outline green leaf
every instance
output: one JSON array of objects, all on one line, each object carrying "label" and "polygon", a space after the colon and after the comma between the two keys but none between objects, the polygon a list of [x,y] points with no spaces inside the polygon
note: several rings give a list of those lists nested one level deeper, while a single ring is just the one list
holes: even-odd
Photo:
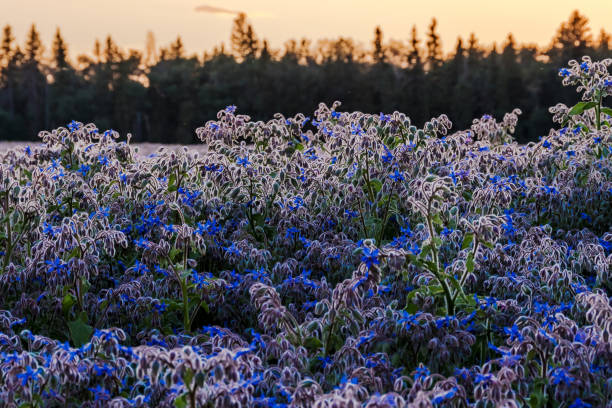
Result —
[{"label": "green leaf", "polygon": [[468,273],[472,273],[474,269],[474,253],[472,252],[471,251],[468,255],[466,262],[466,269]]},{"label": "green leaf", "polygon": [[494,245],[491,243],[487,241],[479,241],[481,244],[490,249],[494,248]]},{"label": "green leaf", "polygon": [[177,408],[187,408],[188,404],[187,399],[188,395],[187,393],[183,393],[183,394],[174,400],[174,406]]},{"label": "green leaf", "polygon": [[208,315],[210,312],[209,307],[206,301],[202,300],[200,304],[200,306]]},{"label": "green leaf", "polygon": [[257,213],[252,216],[253,221],[255,226],[261,226],[265,225],[265,215],[260,213]]},{"label": "green leaf", "polygon": [[534,383],[533,391],[528,399],[528,403],[530,408],[536,408],[545,407],[548,399],[545,393],[545,388],[546,384],[545,380],[541,379],[537,379]]},{"label": "green leaf", "polygon": [[65,313],[69,311],[76,302],[76,299],[72,294],[68,293],[63,297],[62,302],[62,311]]},{"label": "green leaf", "polygon": [[446,275],[446,279],[447,277],[451,283],[451,286],[456,290],[459,292],[461,291],[461,286],[458,280],[452,275]]},{"label": "green leaf", "polygon": [[82,313],[79,318],[71,322],[68,322],[68,325],[72,341],[75,347],[80,347],[89,341],[94,331],[94,329],[84,321],[85,319]]},{"label": "green leaf", "polygon": [[571,116],[578,115],[589,109],[593,108],[598,104],[595,102],[579,102],[571,108],[569,112],[568,111],[568,116]]},{"label": "green leaf", "polygon": [[424,246],[423,244],[421,251],[418,256],[419,259],[426,259],[429,252],[431,252],[432,249],[431,244],[425,244]]},{"label": "green leaf", "polygon": [[323,347],[323,344],[321,340],[316,337],[309,337],[305,339],[304,343],[304,347],[309,350],[317,350]]},{"label": "green leaf", "polygon": [[176,173],[172,173],[169,177],[168,182],[168,192],[173,192],[177,190],[178,189],[177,184],[177,178]]},{"label": "green leaf", "polygon": [[177,248],[172,248],[169,253],[169,258],[173,261],[175,261],[176,256],[180,254],[181,252],[181,250]]},{"label": "green leaf", "polygon": [[464,237],[461,248],[462,250],[467,248],[470,247],[470,246],[474,239],[474,234],[470,232],[464,235]]},{"label": "green leaf", "polygon": [[370,183],[370,186],[375,193],[377,193],[381,191],[383,183],[378,179],[371,179],[369,185]]},{"label": "green leaf", "polygon": [[411,302],[407,302],[407,304],[405,308],[405,310],[407,313],[414,314],[419,310],[418,306]]},{"label": "green leaf", "polygon": [[184,383],[190,385],[194,376],[194,372],[189,368],[187,368],[184,373],[183,375],[183,379]]},{"label": "green leaf", "polygon": [[601,113],[604,113],[610,116],[612,116],[612,108],[606,107],[602,107],[601,109]]}]

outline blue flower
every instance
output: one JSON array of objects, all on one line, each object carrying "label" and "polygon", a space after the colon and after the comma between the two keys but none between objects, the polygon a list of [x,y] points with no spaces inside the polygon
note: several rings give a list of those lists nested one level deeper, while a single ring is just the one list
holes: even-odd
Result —
[{"label": "blue flower", "polygon": [[138,274],[143,275],[146,273],[149,273],[149,269],[146,264],[142,263],[138,260],[135,260],[134,270],[138,273]]},{"label": "blue flower", "polygon": [[291,211],[294,211],[304,206],[304,200],[299,196],[295,196],[293,200],[293,205],[291,204],[287,204],[287,205]]},{"label": "blue flower", "polygon": [[361,261],[365,263],[369,270],[373,265],[377,264],[376,265],[380,263],[379,259],[378,258],[379,253],[378,249],[371,249],[366,247],[364,248],[363,249],[363,253],[361,259]]},{"label": "blue flower", "polygon": [[73,120],[67,125],[68,129],[72,132],[76,132],[75,131],[79,130],[80,125],[79,124],[79,123],[74,120]]},{"label": "blue flower", "polygon": [[93,366],[96,376],[103,376],[105,375],[112,378],[113,374],[116,370],[114,367],[110,366],[106,363],[102,364],[104,365],[97,365],[97,364]]},{"label": "blue flower", "polygon": [[25,372],[23,373],[17,374],[17,378],[22,380],[22,386],[26,386],[29,381],[37,382],[38,380],[38,375],[39,377],[42,373],[42,369],[40,368],[36,369],[38,370],[33,370],[31,366],[28,365]]},{"label": "blue flower", "polygon": [[505,327],[504,330],[505,333],[510,336],[510,341],[519,340],[517,341],[522,342],[524,339],[517,325],[513,323],[512,327]]},{"label": "blue flower", "polygon": [[353,211],[346,209],[344,211],[344,215],[350,219],[355,218],[360,214],[356,211]]},{"label": "blue flower", "polygon": [[464,381],[470,378],[471,376],[470,370],[466,368],[455,368],[453,376],[458,377],[464,380]]},{"label": "blue flower", "polygon": [[52,261],[46,260],[45,262],[49,267],[47,273],[55,273],[59,275],[61,275],[65,272],[67,276],[70,276],[70,269],[69,269],[67,264],[62,261],[59,257],[57,257]]},{"label": "blue flower", "polygon": [[384,113],[380,112],[379,119],[383,123],[391,121],[391,116],[387,114],[382,114]]},{"label": "blue flower", "polygon": [[141,237],[136,240],[133,241],[136,246],[136,247],[145,249],[149,248],[150,244],[150,242],[145,239]]},{"label": "blue flower", "polygon": [[55,228],[50,224],[46,222],[44,222],[43,225],[43,233],[52,237],[55,237],[56,233],[57,233]]},{"label": "blue flower", "polygon": [[162,302],[158,304],[156,303],[153,304],[154,307],[157,312],[161,314],[162,313],[166,310],[168,305],[163,301]]},{"label": "blue flower", "polygon": [[556,339],[552,336],[547,333],[544,329],[540,328],[539,331],[539,333],[547,339],[554,345],[556,346],[558,343]]},{"label": "blue flower", "polygon": [[571,385],[574,381],[573,377],[569,376],[564,368],[557,368],[551,373],[552,381],[553,384],[556,385],[562,382],[563,383],[567,385]]},{"label": "blue flower", "polygon": [[579,398],[576,398],[573,403],[568,407],[571,408],[591,408],[592,406],[592,405],[584,401]]},{"label": "blue flower", "polygon": [[292,239],[297,235],[299,235],[300,230],[294,227],[289,227],[286,232],[285,234],[285,238]]},{"label": "blue flower", "polygon": [[355,125],[356,124],[351,124],[351,134],[356,135],[363,135],[364,133],[360,125],[359,124]]},{"label": "blue flower", "polygon": [[90,169],[90,166],[89,166],[85,164],[81,164],[78,170],[79,174],[80,172],[82,176],[85,177]]},{"label": "blue flower", "polygon": [[99,163],[103,166],[105,166],[109,164],[109,160],[106,156],[102,155],[99,155],[98,158]]},{"label": "blue flower", "polygon": [[237,161],[237,164],[242,165],[240,166],[246,167],[252,163],[248,160],[248,155],[247,155],[241,158],[239,157]]},{"label": "blue flower", "polygon": [[328,356],[324,356],[326,357],[317,357],[318,360],[321,361],[322,364],[322,368],[326,368],[328,365],[332,365],[333,364],[333,360]]},{"label": "blue flower", "polygon": [[195,284],[198,289],[202,289],[204,287],[209,285],[210,283],[209,279],[212,279],[212,274],[210,273],[203,273],[199,274],[196,270],[192,270],[191,279],[191,281]]},{"label": "blue flower", "polygon": [[213,236],[217,234],[221,231],[221,227],[216,220],[212,219],[213,220],[207,220],[205,224],[203,225],[202,226],[199,222],[197,225],[198,227],[195,232],[201,235],[205,232],[210,236]]},{"label": "blue flower", "polygon": [[88,388],[89,392],[90,390],[94,395],[94,400],[97,401],[107,401],[111,399],[111,395],[107,390],[103,388],[99,385],[98,385],[94,388]]},{"label": "blue flower", "polygon": [[458,390],[458,388],[456,387],[452,387],[451,389],[441,394],[436,395],[432,400],[433,405],[438,405],[449,399],[453,398],[456,394]]},{"label": "blue flower", "polygon": [[167,277],[169,274],[166,270],[162,268],[158,265],[154,265],[154,268],[155,272]]},{"label": "blue flower", "polygon": [[488,385],[491,380],[492,380],[493,376],[492,374],[482,374],[478,373],[475,378],[474,383],[477,384],[483,383],[485,386]]},{"label": "blue flower", "polygon": [[503,229],[504,227],[505,233],[506,235],[511,237],[515,234],[516,230],[514,227],[512,218],[510,214],[512,214],[507,212],[505,215],[505,220],[506,220],[502,225]]},{"label": "blue flower", "polygon": [[187,205],[192,208],[195,204],[195,200],[202,194],[201,191],[196,191],[198,190],[192,191],[181,187],[177,190],[181,197],[181,202]]},{"label": "blue flower", "polygon": [[19,319],[10,323],[9,327],[11,327],[11,328],[17,325],[21,325],[25,324],[27,320],[26,318],[21,318],[23,319]]},{"label": "blue flower", "polygon": [[397,323],[401,325],[406,326],[406,329],[412,328],[420,325],[419,320],[420,315],[423,313],[419,312],[414,313],[416,314],[411,314],[405,311],[402,311],[402,317],[397,320]]},{"label": "blue flower", "polygon": [[230,105],[226,107],[225,110],[226,113],[230,113],[232,114],[236,111],[237,107],[234,105]]},{"label": "blue flower", "polygon": [[427,378],[431,373],[429,369],[425,366],[421,364],[420,366],[416,368],[415,372],[413,375],[414,381]]},{"label": "blue flower", "polygon": [[401,172],[400,173],[397,169],[388,177],[395,181],[404,181],[405,179]]},{"label": "blue flower", "polygon": [[387,147],[388,146],[383,145],[385,152],[385,154],[381,156],[383,163],[389,163],[393,161],[394,157],[392,153]]},{"label": "blue flower", "polygon": [[453,228],[449,229],[446,227],[439,233],[443,236],[447,236],[451,234],[454,230]]},{"label": "blue flower", "polygon": [[369,331],[367,335],[364,336],[360,336],[357,343],[355,347],[359,348],[359,347],[373,339],[376,335],[377,334],[373,331]]}]

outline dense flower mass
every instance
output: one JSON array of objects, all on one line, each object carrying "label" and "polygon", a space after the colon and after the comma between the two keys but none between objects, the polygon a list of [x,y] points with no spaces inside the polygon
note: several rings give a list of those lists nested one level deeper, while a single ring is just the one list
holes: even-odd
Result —
[{"label": "dense flower mass", "polygon": [[277,115],[268,122],[253,122],[230,105],[197,131],[205,152],[162,150],[145,158],[113,131],[100,131],[93,125],[72,121],[67,127],[41,133],[42,144],[4,153],[0,166],[0,406],[141,407],[524,407],[612,407],[612,130],[612,111],[603,104],[610,91],[609,60],[593,62],[587,58],[559,71],[565,84],[578,86],[584,100],[571,108],[560,104],[550,109],[558,126],[536,143],[517,145],[512,137],[520,111],[509,112],[500,122],[488,115],[474,121],[470,129],[451,133],[451,121],[443,114],[418,129],[402,112],[372,115],[321,105],[312,117]]}]

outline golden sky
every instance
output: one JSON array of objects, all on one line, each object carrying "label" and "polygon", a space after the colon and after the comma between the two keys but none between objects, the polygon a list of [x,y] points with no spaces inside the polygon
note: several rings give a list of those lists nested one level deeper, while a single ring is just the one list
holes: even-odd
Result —
[{"label": "golden sky", "polygon": [[432,17],[436,16],[445,51],[452,50],[458,36],[466,37],[474,31],[483,44],[501,43],[510,31],[520,43],[548,44],[560,23],[568,18],[572,10],[577,8],[590,19],[592,31],[596,37],[602,27],[612,32],[612,0],[374,0],[309,0],[305,1],[285,0],[31,0],[0,0],[0,25],[11,24],[19,42],[23,43],[26,31],[33,22],[37,24],[48,50],[55,27],[60,26],[72,54],[92,51],[94,39],[111,34],[121,47],[143,49],[147,30],[154,31],[158,46],[166,45],[180,34],[188,51],[199,53],[223,42],[227,45],[234,11],[245,11],[249,17],[259,38],[267,38],[273,47],[280,47],[287,39],[306,37],[314,39],[350,36],[369,48],[375,26],[381,25],[386,38],[407,39],[412,25],[416,23],[421,40]]}]

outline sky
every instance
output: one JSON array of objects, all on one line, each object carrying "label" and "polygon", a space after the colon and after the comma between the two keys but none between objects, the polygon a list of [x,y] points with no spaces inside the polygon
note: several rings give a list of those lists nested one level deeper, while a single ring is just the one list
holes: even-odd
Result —
[{"label": "sky", "polygon": [[351,37],[369,48],[377,25],[382,27],[385,38],[407,40],[412,25],[416,25],[422,40],[432,17],[436,17],[444,49],[447,53],[453,49],[458,35],[467,38],[474,31],[482,44],[502,43],[510,31],[519,43],[534,43],[544,46],[548,44],[562,21],[567,20],[571,12],[578,7],[581,13],[589,18],[592,31],[596,37],[602,27],[612,30],[612,0],[514,0],[510,1],[496,0],[310,0],[306,1],[286,0],[12,0],[0,0],[0,25],[10,24],[19,43],[24,43],[26,33],[32,23],[36,23],[48,50],[55,30],[59,26],[68,45],[70,54],[91,53],[96,38],[103,40],[109,33],[123,49],[134,48],[144,50],[146,33],[151,30],[155,35],[157,46],[166,46],[180,34],[188,52],[200,54],[224,42],[227,48],[233,18],[238,11],[246,12],[258,37],[267,39],[273,48],[280,48],[287,39],[306,37],[313,40],[324,38]]}]

